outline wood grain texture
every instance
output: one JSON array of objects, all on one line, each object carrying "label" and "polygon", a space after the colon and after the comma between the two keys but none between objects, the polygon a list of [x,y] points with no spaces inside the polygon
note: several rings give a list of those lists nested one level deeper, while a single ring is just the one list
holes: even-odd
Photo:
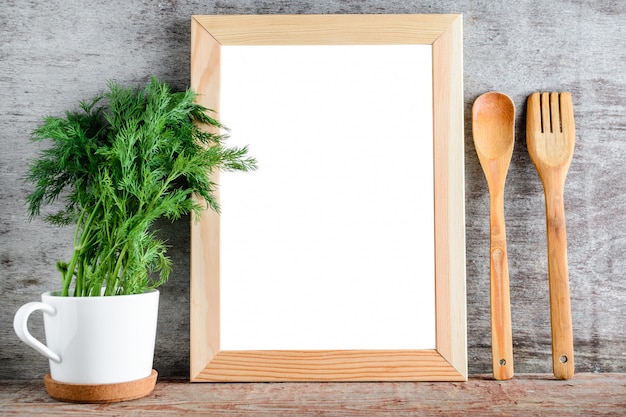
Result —
[{"label": "wood grain texture", "polygon": [[433,44],[459,16],[439,14],[435,16],[417,15],[378,15],[354,14],[332,15],[287,15],[277,14],[269,16],[265,15],[214,16],[200,15],[194,16],[194,20],[205,28],[223,45],[248,45],[252,42],[257,45],[301,45],[338,44],[342,45],[359,44]]},{"label": "wood grain texture", "polygon": [[[477,94],[495,88],[510,95],[520,110],[516,123],[516,143],[507,183],[505,210],[507,222],[515,367],[522,372],[549,372],[552,368],[545,223],[545,208],[541,183],[528,155],[525,138],[526,98],[536,90],[563,90],[572,92],[577,126],[577,143],[565,190],[565,206],[568,231],[568,248],[572,313],[577,371],[607,371],[625,369],[626,357],[617,346],[626,342],[621,335],[626,309],[618,304],[626,288],[622,278],[626,263],[609,260],[610,254],[626,245],[622,231],[626,226],[624,212],[616,208],[626,203],[623,191],[608,190],[626,174],[621,156],[625,149],[617,143],[623,140],[626,123],[615,111],[626,111],[626,80],[623,75],[611,74],[609,68],[621,68],[620,58],[609,56],[626,46],[622,40],[609,47],[601,40],[606,34],[600,27],[606,23],[619,33],[616,14],[624,13],[609,2],[599,2],[593,6],[579,2],[557,2],[539,5],[531,18],[530,3],[512,5],[509,17],[488,7],[479,8],[466,21],[476,20],[475,32],[466,37],[466,51],[470,47],[474,70],[472,76],[466,76],[466,88]],[[487,192],[475,155],[467,152],[467,171],[468,241],[468,298],[485,301],[483,295],[488,289],[488,253]],[[485,338],[486,322],[472,318],[487,316],[486,304],[469,303],[469,334],[482,335],[470,344],[471,363],[485,365],[489,350],[489,340]],[[547,23],[559,8],[565,13],[559,20],[567,29],[559,33]],[[585,63],[583,51],[605,61],[606,65]],[[503,30],[506,20],[515,30]],[[512,19],[513,13],[521,13],[522,19]],[[615,98],[607,91],[615,88]],[[485,60],[481,66],[475,62]]]},{"label": "wood grain texture", "polygon": [[324,381],[463,381],[467,378],[463,371],[453,367],[440,353],[434,350],[382,350],[378,351],[362,350],[346,350],[342,351],[324,350],[322,351],[222,351],[211,360],[201,372],[193,377],[193,382],[237,382]]},{"label": "wood grain texture", "polygon": [[[197,375],[220,351],[220,280],[212,278],[219,277],[220,267],[220,226],[219,215],[211,210],[207,210],[191,224],[191,252],[190,287],[194,290],[190,290],[190,344],[196,348],[190,350],[190,375]],[[218,41],[192,19],[191,51],[193,55],[206,58],[192,60],[191,77],[191,86],[195,91],[203,93],[197,98],[200,104],[219,113],[220,84],[221,68],[220,64],[221,50]],[[212,180],[219,185],[219,172],[214,172]],[[216,196],[219,202],[219,190],[216,190]]]},{"label": "wood grain texture", "polygon": [[425,415],[465,416],[472,415],[488,417],[517,416],[521,417],[544,416],[622,416],[626,414],[626,374],[578,374],[570,381],[556,381],[548,374],[518,375],[517,379],[502,382],[491,380],[491,375],[474,376],[464,383],[454,382],[420,383],[400,382],[374,383],[276,383],[272,384],[246,383],[190,384],[182,380],[160,379],[154,391],[147,397],[123,403],[97,405],[60,403],[48,397],[41,381],[0,381],[0,407],[3,416],[125,416],[160,417],[188,415],[244,417],[242,416],[316,416],[320,417],[341,416],[391,416],[395,417]]},{"label": "wood grain texture", "polygon": [[[489,306],[489,201],[487,186],[472,142],[471,105],[480,94],[494,89],[508,94],[520,110],[516,118],[516,142],[507,182],[505,201],[511,293],[514,354],[517,373],[551,373],[551,345],[546,246],[545,208],[541,183],[528,155],[525,138],[525,102],[534,91],[571,91],[577,126],[577,142],[565,189],[571,304],[577,372],[626,372],[626,278],[626,209],[626,117],[626,11],[622,0],[504,0],[500,2],[407,0],[332,0],[310,1],[249,0],[133,2],[94,0],[86,8],[83,1],[11,0],[0,4],[0,271],[0,379],[41,379],[49,371],[47,361],[17,339],[10,324],[18,307],[60,284],[54,263],[71,255],[72,231],[28,221],[24,200],[28,190],[22,181],[26,164],[38,147],[28,143],[29,134],[44,115],[57,115],[105,89],[108,78],[129,85],[142,85],[151,73],[182,89],[190,84],[190,17],[195,14],[282,14],[377,13],[394,14],[427,13],[463,13],[465,133],[465,184],[468,353],[469,373],[491,373]],[[190,297],[190,234],[189,217],[175,223],[159,222],[160,235],[169,244],[174,266],[170,281],[162,288],[154,368],[163,376],[189,377]],[[377,384],[383,391],[360,403],[384,409],[386,388],[404,393],[397,405],[418,406],[411,400],[430,384]],[[518,400],[518,406],[552,407],[561,399],[543,394],[540,381]],[[325,385],[307,384],[302,404],[311,405]],[[505,404],[513,385],[486,385],[503,396],[493,406]],[[282,384],[250,396],[280,396]],[[209,406],[226,410],[229,405],[245,409],[245,399],[234,403],[222,402]],[[31,333],[43,339],[42,322],[33,317]],[[190,395],[211,398],[213,385],[192,391]],[[615,404],[599,389],[596,394],[598,403]],[[566,391],[573,400],[581,397],[583,391]],[[610,392],[612,384],[594,381]],[[447,396],[424,399],[432,404]],[[343,408],[348,415],[352,402]],[[26,394],[19,402],[31,400]],[[568,382],[578,383],[578,375]],[[228,388],[240,393],[243,388]]]},{"label": "wood grain texture", "polygon": [[[466,297],[465,279],[457,281],[459,277],[465,277],[465,224],[464,215],[459,215],[458,211],[465,212],[465,199],[458,190],[465,189],[464,156],[460,148],[462,144],[456,139],[464,136],[463,114],[457,110],[463,101],[463,67],[462,18],[458,17],[433,43],[433,121],[435,209],[435,269],[436,317],[437,325],[436,344],[438,352],[459,370],[467,368],[466,339],[466,302],[461,301]],[[456,324],[451,327],[448,323]]]},{"label": "wood grain texture", "polygon": [[436,349],[432,351],[246,351],[242,352],[222,351],[219,342],[219,310],[210,306],[219,306],[219,234],[214,213],[206,212],[212,221],[203,220],[192,226],[191,319],[191,381],[196,382],[219,381],[256,381],[419,380],[463,380],[467,378],[465,275],[464,170],[463,156],[462,19],[460,15],[433,16],[415,15],[374,16],[370,15],[292,16],[192,16],[192,86],[200,95],[200,102],[210,108],[219,108],[220,46],[242,45],[375,44],[382,42],[413,44],[432,44],[433,71],[433,160],[435,183],[434,207],[435,251],[435,315]]}]

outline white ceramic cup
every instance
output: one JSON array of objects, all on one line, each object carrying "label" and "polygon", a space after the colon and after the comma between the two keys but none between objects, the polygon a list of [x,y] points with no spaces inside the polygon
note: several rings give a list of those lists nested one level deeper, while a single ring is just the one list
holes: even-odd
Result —
[{"label": "white ceramic cup", "polygon": [[[24,305],[18,310],[14,318],[14,330],[21,340],[49,359],[51,378],[57,382],[84,384],[106,384],[132,381],[148,377],[152,371],[157,321],[159,294],[158,290],[152,290],[143,294],[115,296],[87,297],[59,297],[59,290],[42,294],[42,302],[31,302]],[[31,335],[28,329],[28,321],[30,314],[39,310],[43,311],[46,341],[45,345]]]}]

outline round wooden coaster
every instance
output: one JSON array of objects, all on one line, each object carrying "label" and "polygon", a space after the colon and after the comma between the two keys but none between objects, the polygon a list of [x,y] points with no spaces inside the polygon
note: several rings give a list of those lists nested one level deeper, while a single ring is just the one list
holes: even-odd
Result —
[{"label": "round wooden coaster", "polygon": [[108,403],[125,401],[135,399],[146,396],[152,392],[155,386],[158,373],[153,369],[150,376],[139,380],[121,383],[105,384],[76,384],[60,382],[53,380],[50,374],[45,375],[44,380],[47,392],[54,399],[61,401],[80,403]]}]

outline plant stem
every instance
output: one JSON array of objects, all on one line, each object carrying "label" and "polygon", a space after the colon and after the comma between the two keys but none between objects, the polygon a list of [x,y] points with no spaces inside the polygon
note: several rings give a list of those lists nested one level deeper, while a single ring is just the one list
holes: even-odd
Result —
[{"label": "plant stem", "polygon": [[105,295],[114,295],[122,266],[124,258],[126,255],[127,250],[130,242],[126,241],[128,242],[125,244],[117,257],[117,261],[113,270],[112,273],[108,274],[107,279],[107,285]]},{"label": "plant stem", "polygon": [[[74,252],[64,276],[62,278],[62,296],[68,296],[72,278],[74,276],[76,267],[78,262],[79,268],[76,277],[76,286],[75,295],[81,296],[86,286],[84,268],[80,268],[80,258],[85,249],[89,247],[91,231],[91,226],[98,212],[100,200],[96,205],[86,221],[84,219],[88,209],[84,208],[78,220],[74,237]],[[79,241],[77,242],[79,230],[82,230]],[[84,221],[83,225],[80,224]]]}]

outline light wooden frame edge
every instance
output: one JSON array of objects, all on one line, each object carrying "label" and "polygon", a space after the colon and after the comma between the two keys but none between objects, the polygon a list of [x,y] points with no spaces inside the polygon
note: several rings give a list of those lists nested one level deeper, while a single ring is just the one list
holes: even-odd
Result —
[{"label": "light wooden frame edge", "polygon": [[462,15],[222,15],[218,16],[193,16],[191,22],[191,87],[200,94],[198,102],[219,112],[220,46],[240,44],[431,44],[433,52],[433,116],[435,177],[435,262],[436,350],[424,350],[226,351],[220,351],[219,334],[219,216],[207,210],[202,218],[191,225],[190,366],[190,381],[196,382],[315,381],[467,381],[467,354],[465,276],[464,162],[462,48]]}]

